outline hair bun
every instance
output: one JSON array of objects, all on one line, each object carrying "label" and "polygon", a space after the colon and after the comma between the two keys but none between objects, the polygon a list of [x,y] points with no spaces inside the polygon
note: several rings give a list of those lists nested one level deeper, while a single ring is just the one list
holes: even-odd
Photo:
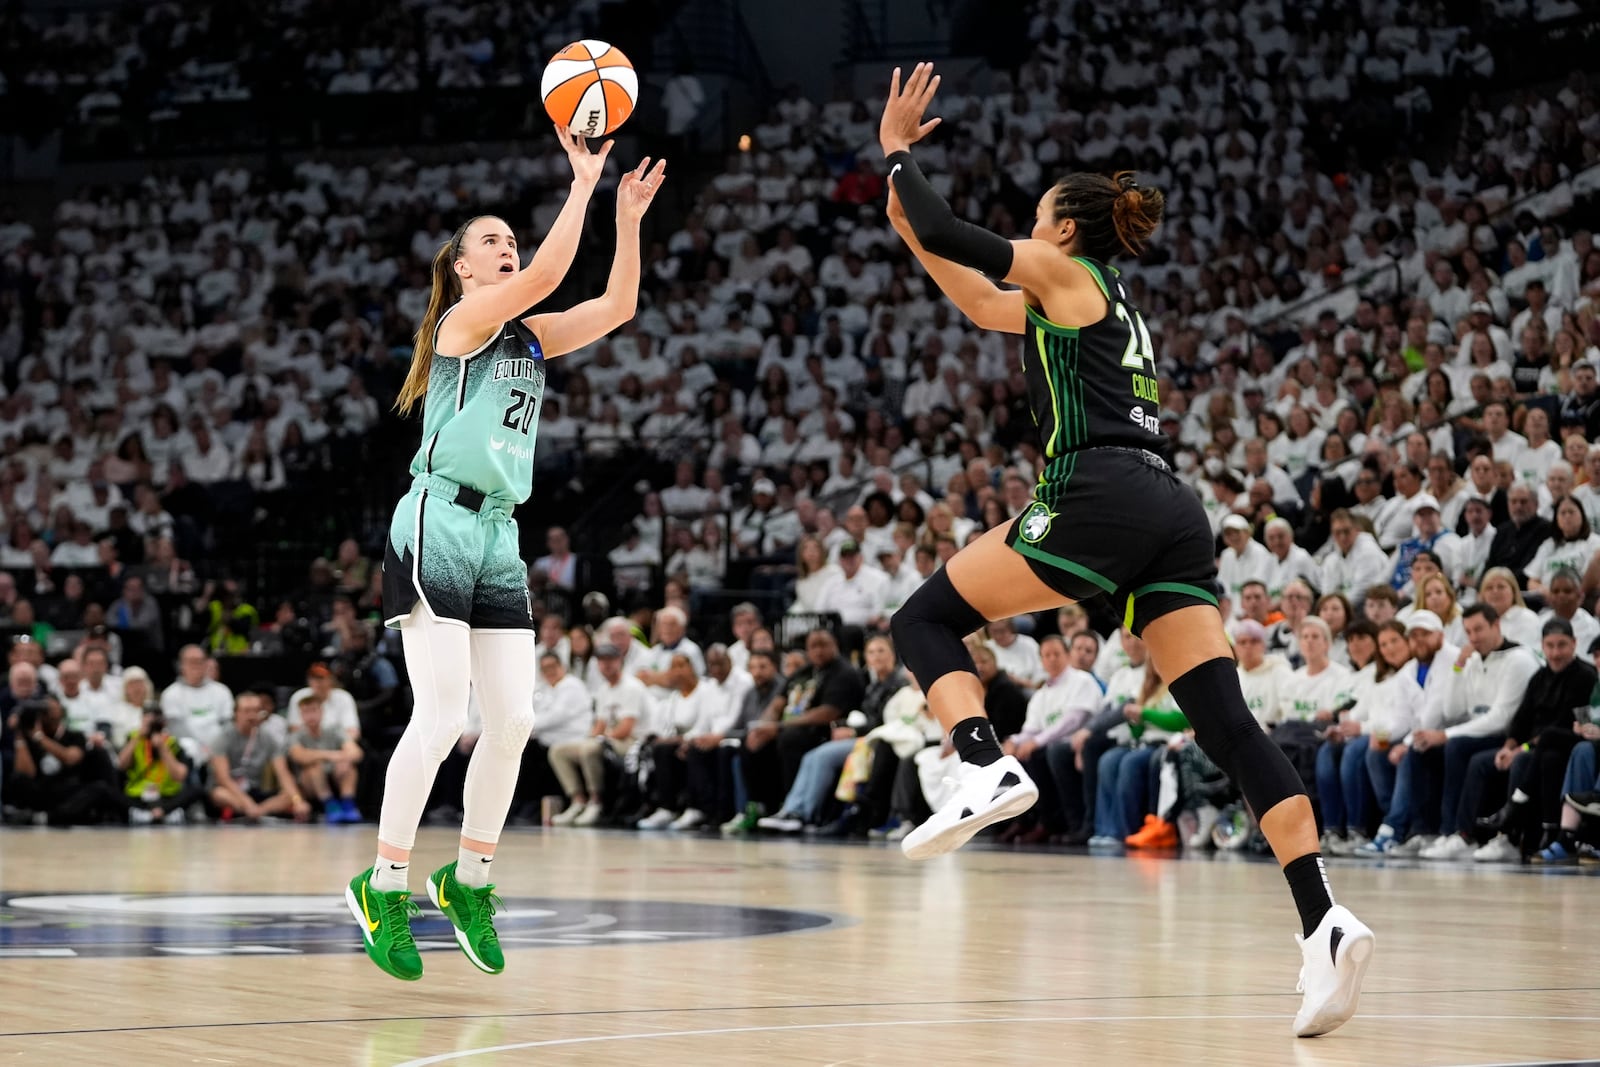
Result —
[{"label": "hair bun", "polygon": [[1117,180],[1120,190],[1124,192],[1138,189],[1138,185],[1132,171],[1124,171],[1117,176]]}]

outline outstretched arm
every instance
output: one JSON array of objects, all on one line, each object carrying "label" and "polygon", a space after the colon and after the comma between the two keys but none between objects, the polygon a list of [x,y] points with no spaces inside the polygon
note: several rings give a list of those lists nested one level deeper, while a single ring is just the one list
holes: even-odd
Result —
[{"label": "outstretched arm", "polygon": [[[530,263],[506,283],[479,287],[460,298],[441,332],[441,348],[450,354],[470,352],[481,344],[493,330],[546,299],[561,284],[573,262],[582,233],[587,207],[600,177],[613,142],[606,140],[598,153],[590,153],[584,139],[556,127],[575,174],[563,208]],[[450,331],[449,341],[444,340],[444,331]]]},{"label": "outstretched arm", "polygon": [[[918,64],[902,92],[899,67],[894,70],[888,100],[880,126],[880,143],[890,168],[889,183],[901,202],[907,226],[927,253],[1021,287],[1040,299],[1069,290],[1094,288],[1085,270],[1063,271],[1061,251],[1046,241],[1034,239],[1011,241],[956,217],[947,203],[932,187],[908,152],[911,146],[939,125],[938,117],[924,122],[922,118],[941,81],[932,72],[932,64]],[[1104,313],[1103,302],[1093,303],[1092,314]],[[1020,320],[1012,332],[1021,332]]]},{"label": "outstretched arm", "polygon": [[641,221],[664,177],[665,159],[647,171],[651,160],[647,157],[636,170],[627,175],[619,186],[617,206],[617,247],[606,290],[603,295],[562,312],[529,317],[523,321],[539,338],[545,357],[552,358],[577,350],[608,334],[633,318],[636,311],[641,270],[640,231]]},{"label": "outstretched arm", "polygon": [[889,190],[887,211],[890,222],[940,290],[979,328],[999,332],[1024,333],[1025,317],[1023,295],[1021,289],[1003,290],[976,271],[928,251],[918,239],[907,220],[898,194],[892,184]]}]

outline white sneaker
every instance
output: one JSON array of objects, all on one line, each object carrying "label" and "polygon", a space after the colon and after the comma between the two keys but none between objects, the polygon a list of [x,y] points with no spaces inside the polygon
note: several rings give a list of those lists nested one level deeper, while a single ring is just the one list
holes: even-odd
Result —
[{"label": "white sneaker", "polygon": [[1303,964],[1297,989],[1304,996],[1294,1022],[1294,1034],[1299,1037],[1313,1037],[1330,1032],[1349,1020],[1356,1012],[1363,978],[1371,959],[1375,943],[1374,933],[1345,907],[1335,905],[1325,916],[1310,938],[1295,937],[1302,951]]},{"label": "white sneaker", "polygon": [[149,809],[139,808],[130,808],[128,812],[128,817],[130,825],[150,825],[153,821],[153,814]]},{"label": "white sneaker", "polygon": [[1405,841],[1395,845],[1388,854],[1395,857],[1419,857],[1422,851],[1431,847],[1440,840],[1436,835],[1424,835],[1420,834],[1410,837]]},{"label": "white sneaker", "polygon": [[1343,850],[1343,837],[1330,831],[1325,831],[1319,841],[1319,848],[1324,856],[1333,856],[1345,854]]},{"label": "white sneaker", "polygon": [[780,811],[777,815],[760,818],[756,824],[759,829],[787,834],[800,832],[805,825],[803,820],[785,811]]},{"label": "white sneaker", "polygon": [[696,809],[688,808],[669,825],[669,829],[676,831],[683,831],[695,829],[704,823],[705,817],[703,813]]},{"label": "white sneaker", "polygon": [[591,800],[580,814],[573,820],[572,825],[576,827],[592,827],[597,825],[603,816],[603,804],[597,800]]},{"label": "white sneaker", "polygon": [[1421,859],[1435,861],[1457,861],[1469,858],[1475,850],[1474,846],[1459,834],[1449,834],[1442,837],[1432,845],[1424,848],[1418,854]]},{"label": "white sneaker", "polygon": [[1038,788],[1015,757],[1005,756],[993,764],[981,767],[965,763],[961,765],[961,784],[957,792],[938,812],[902,840],[902,850],[908,858],[919,860],[955,851],[985,827],[1023,813],[1033,806],[1038,797]]},{"label": "white sneaker", "polygon": [[884,834],[884,839],[888,841],[901,841],[911,833],[917,827],[908,820],[902,820],[898,826]]},{"label": "white sneaker", "polygon": [[1187,847],[1194,850],[1205,850],[1212,847],[1212,833],[1215,828],[1220,814],[1218,809],[1211,805],[1203,805],[1196,811],[1197,826],[1194,833],[1187,842]]},{"label": "white sneaker", "polygon": [[1334,853],[1341,856],[1351,856],[1356,854],[1359,849],[1369,843],[1369,839],[1362,833],[1351,831],[1342,839],[1344,851]]},{"label": "white sneaker", "polygon": [[570,826],[582,815],[586,813],[588,807],[587,803],[575,803],[570,805],[551,819],[551,826]]},{"label": "white sneaker", "polygon": [[1499,834],[1487,844],[1473,852],[1473,858],[1476,862],[1493,863],[1518,863],[1522,860],[1521,850],[1503,834]]},{"label": "white sneaker", "polygon": [[187,820],[185,811],[182,808],[167,812],[162,821],[165,825],[182,825],[186,824]]},{"label": "white sneaker", "polygon": [[640,829],[666,829],[677,817],[676,813],[664,808],[659,808],[641,820],[637,824]]}]

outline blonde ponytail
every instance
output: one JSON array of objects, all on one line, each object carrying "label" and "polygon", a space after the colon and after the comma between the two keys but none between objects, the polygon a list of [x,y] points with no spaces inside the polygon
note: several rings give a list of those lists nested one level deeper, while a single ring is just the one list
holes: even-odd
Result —
[{"label": "blonde ponytail", "polygon": [[435,336],[438,325],[448,307],[461,293],[460,283],[453,270],[458,238],[453,238],[441,246],[431,262],[431,293],[428,307],[415,337],[412,363],[394,407],[402,415],[408,415],[425,398],[435,352]]}]

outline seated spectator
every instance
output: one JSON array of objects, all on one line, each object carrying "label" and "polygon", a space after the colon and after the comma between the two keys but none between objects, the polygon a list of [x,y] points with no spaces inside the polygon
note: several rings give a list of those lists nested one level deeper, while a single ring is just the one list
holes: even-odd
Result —
[{"label": "seated spectator", "polygon": [[654,773],[651,789],[654,810],[637,824],[638,829],[694,829],[704,822],[706,813],[690,804],[685,788],[688,751],[696,741],[725,734],[738,710],[721,689],[701,678],[689,656],[681,651],[672,655],[668,668],[670,688],[667,698],[660,704],[652,749]]},{"label": "seated spectator", "polygon": [[1532,676],[1498,750],[1478,752],[1469,762],[1466,795],[1484,797],[1506,796],[1504,804],[1493,815],[1475,820],[1479,833],[1495,835],[1472,855],[1479,862],[1518,862],[1546,846],[1541,830],[1559,823],[1559,787],[1577,739],[1575,709],[1588,707],[1596,686],[1596,670],[1578,656],[1571,625],[1561,618],[1544,623],[1542,635],[1543,666]]},{"label": "seated spectator", "polygon": [[595,668],[603,683],[591,691],[595,711],[590,735],[580,740],[561,742],[549,747],[549,762],[570,802],[567,808],[551,820],[554,825],[596,826],[604,814],[606,795],[606,754],[619,760],[634,746],[653,721],[652,700],[642,682],[624,673],[621,650],[608,642],[595,647]]},{"label": "seated spectator", "polygon": [[1487,565],[1490,569],[1503,568],[1510,572],[1519,589],[1527,585],[1526,570],[1541,546],[1549,540],[1554,531],[1553,524],[1537,515],[1537,499],[1533,490],[1524,484],[1519,483],[1511,486],[1506,493],[1510,519],[1498,527],[1488,555]]},{"label": "seated spectator", "polygon": [[1316,780],[1324,828],[1322,851],[1332,855],[1350,855],[1368,842],[1366,800],[1371,784],[1367,771],[1369,750],[1385,754],[1395,741],[1409,735],[1422,692],[1413,672],[1406,670],[1412,656],[1405,625],[1391,619],[1378,626],[1378,656],[1375,662],[1374,685],[1350,708],[1341,712],[1316,753]]},{"label": "seated spectator", "polygon": [[1114,745],[1100,756],[1097,772],[1098,793],[1095,804],[1095,836],[1089,840],[1090,847],[1123,847],[1127,839],[1146,826],[1154,795],[1150,785],[1154,757],[1171,737],[1187,728],[1187,723],[1153,664],[1147,660],[1140,674],[1138,691],[1124,705],[1107,709],[1123,719],[1109,730]]},{"label": "seated spectator", "polygon": [[306,698],[316,699],[319,706],[320,728],[341,740],[361,741],[361,724],[356,701],[350,692],[339,685],[332,669],[324,663],[314,663],[307,669],[305,686],[295,691],[289,698],[288,727],[293,731],[301,726],[300,711]]},{"label": "seated spectator", "polygon": [[[1586,721],[1573,724],[1579,741],[1572,749],[1561,787],[1563,803],[1554,840],[1532,858],[1535,863],[1552,866],[1576,866],[1579,855],[1579,832],[1585,818],[1600,818],[1600,758],[1600,723],[1592,703],[1586,710]],[[1600,661],[1600,654],[1591,649],[1591,656]]]},{"label": "seated spectator", "polygon": [[1563,570],[1582,574],[1600,549],[1600,535],[1591,530],[1587,516],[1579,502],[1569,494],[1556,501],[1549,537],[1540,544],[1526,567],[1527,589],[1531,592],[1543,592],[1554,574]]},{"label": "seated spectator", "polygon": [[897,668],[892,642],[885,636],[874,636],[866,644],[866,687],[860,708],[852,708],[845,723],[832,725],[830,740],[811,749],[802,758],[798,772],[778,813],[758,821],[757,828],[784,833],[795,833],[807,826],[818,826],[833,794],[842,770],[859,737],[882,724],[882,710],[894,692],[905,685],[905,674]]},{"label": "seated spectator", "polygon": [[364,755],[358,742],[346,732],[328,723],[327,704],[314,688],[291,699],[293,728],[288,737],[287,759],[302,793],[316,798],[329,824],[361,822],[362,816],[355,804],[360,768]]},{"label": "seated spectator", "polygon": [[130,823],[136,825],[159,823],[177,825],[186,822],[186,808],[204,798],[204,791],[190,781],[191,771],[178,740],[167,732],[165,718],[158,706],[143,708],[136,728],[129,734],[118,755],[118,768],[125,776],[121,797]]},{"label": "seated spectator", "polygon": [[796,655],[794,665],[786,664],[783,672],[786,688],[781,700],[775,699],[764,709],[761,719],[748,725],[740,762],[752,799],[776,813],[799,773],[800,765],[807,752],[831,739],[833,725],[844,725],[850,710],[860,706],[866,691],[861,675],[840,656],[838,642],[828,630],[818,629],[807,634],[804,654]]},{"label": "seated spectator", "polygon": [[1325,595],[1335,593],[1353,599],[1372,586],[1386,582],[1391,570],[1391,564],[1375,538],[1357,526],[1355,517],[1350,511],[1339,509],[1332,513],[1330,530],[1332,549],[1324,559],[1320,587]]},{"label": "seated spectator", "polygon": [[1531,650],[1538,649],[1540,642],[1540,624],[1537,614],[1527,607],[1514,575],[1507,567],[1494,567],[1485,573],[1479,587],[1479,601],[1493,607],[1497,614],[1499,628],[1505,639]]},{"label": "seated spectator", "polygon": [[551,527],[546,534],[547,554],[535,560],[531,569],[541,575],[550,586],[570,591],[578,590],[581,576],[579,572],[580,561],[578,556],[572,553],[568,534],[562,527]]},{"label": "seated spectator", "polygon": [[82,768],[88,742],[81,732],[68,729],[62,705],[51,695],[39,700],[26,701],[17,706],[12,772],[6,783],[6,801],[37,825],[65,826],[92,820],[95,797],[85,787]]},{"label": "seated spectator", "polygon": [[1003,740],[1002,750],[1023,762],[1040,787],[1040,798],[1033,811],[1019,818],[1007,832],[1010,840],[1031,844],[1080,830],[1082,807],[1082,777],[1070,762],[1049,763],[1050,746],[1071,736],[1099,709],[1104,695],[1092,674],[1072,667],[1067,646],[1057,634],[1043,638],[1037,645],[1044,681],[1030,696],[1022,731]]},{"label": "seated spectator", "polygon": [[688,617],[684,610],[669,606],[655,613],[654,623],[656,642],[642,653],[634,670],[635,676],[653,691],[652,695],[658,700],[666,699],[674,685],[668,678],[671,659],[674,655],[681,654],[688,656],[697,678],[704,673],[704,657],[698,645],[686,636]]},{"label": "seated spectator", "polygon": [[534,729],[522,756],[522,773],[517,783],[518,809],[527,810],[537,803],[537,798],[553,795],[560,789],[549,759],[549,751],[556,746],[586,738],[592,728],[594,716],[594,701],[588,689],[578,677],[568,673],[555,652],[545,651],[539,655],[539,669],[543,683],[533,691]]},{"label": "seated spectator", "polygon": [[1047,673],[1042,663],[1039,643],[1030,636],[1018,633],[1014,620],[1007,619],[992,622],[985,628],[988,635],[986,645],[994,655],[999,668],[1029,695],[1046,681]]},{"label": "seated spectator", "polygon": [[1441,721],[1445,704],[1450,698],[1455,679],[1453,667],[1461,650],[1446,634],[1440,618],[1431,611],[1414,612],[1407,625],[1407,640],[1413,658],[1402,671],[1421,689],[1412,706],[1413,731],[1398,739],[1385,751],[1369,745],[1365,756],[1366,770],[1383,817],[1374,839],[1355,848],[1356,856],[1415,855],[1438,839],[1426,832],[1409,837],[1412,826],[1420,826],[1426,819],[1421,793],[1427,792],[1426,782],[1415,780],[1420,764],[1408,758],[1415,733],[1423,724]]},{"label": "seated spectator", "polygon": [[1464,622],[1469,643],[1458,656],[1456,665],[1460,673],[1440,720],[1424,722],[1412,734],[1410,758],[1429,763],[1426,773],[1439,774],[1440,839],[1418,853],[1424,860],[1456,860],[1469,858],[1478,846],[1476,835],[1477,802],[1481,799],[1481,778],[1474,782],[1480,790],[1467,794],[1469,764],[1478,753],[1501,748],[1506,730],[1541,664],[1530,648],[1508,641],[1502,634],[1500,614],[1487,599],[1466,610]]},{"label": "seated spectator", "polygon": [[179,677],[161,693],[160,706],[165,716],[168,731],[184,742],[185,752],[198,761],[210,759],[210,749],[235,713],[234,697],[227,687],[210,678],[211,659],[198,645],[188,645],[181,649],[178,657]]},{"label": "seated spectator", "polygon": [[212,785],[208,796],[224,822],[239,816],[252,824],[266,817],[287,815],[302,823],[310,816],[310,807],[299,790],[296,779],[289,769],[283,749],[262,726],[268,712],[265,699],[254,693],[242,693],[236,701],[232,718],[216,737],[210,763]]}]

